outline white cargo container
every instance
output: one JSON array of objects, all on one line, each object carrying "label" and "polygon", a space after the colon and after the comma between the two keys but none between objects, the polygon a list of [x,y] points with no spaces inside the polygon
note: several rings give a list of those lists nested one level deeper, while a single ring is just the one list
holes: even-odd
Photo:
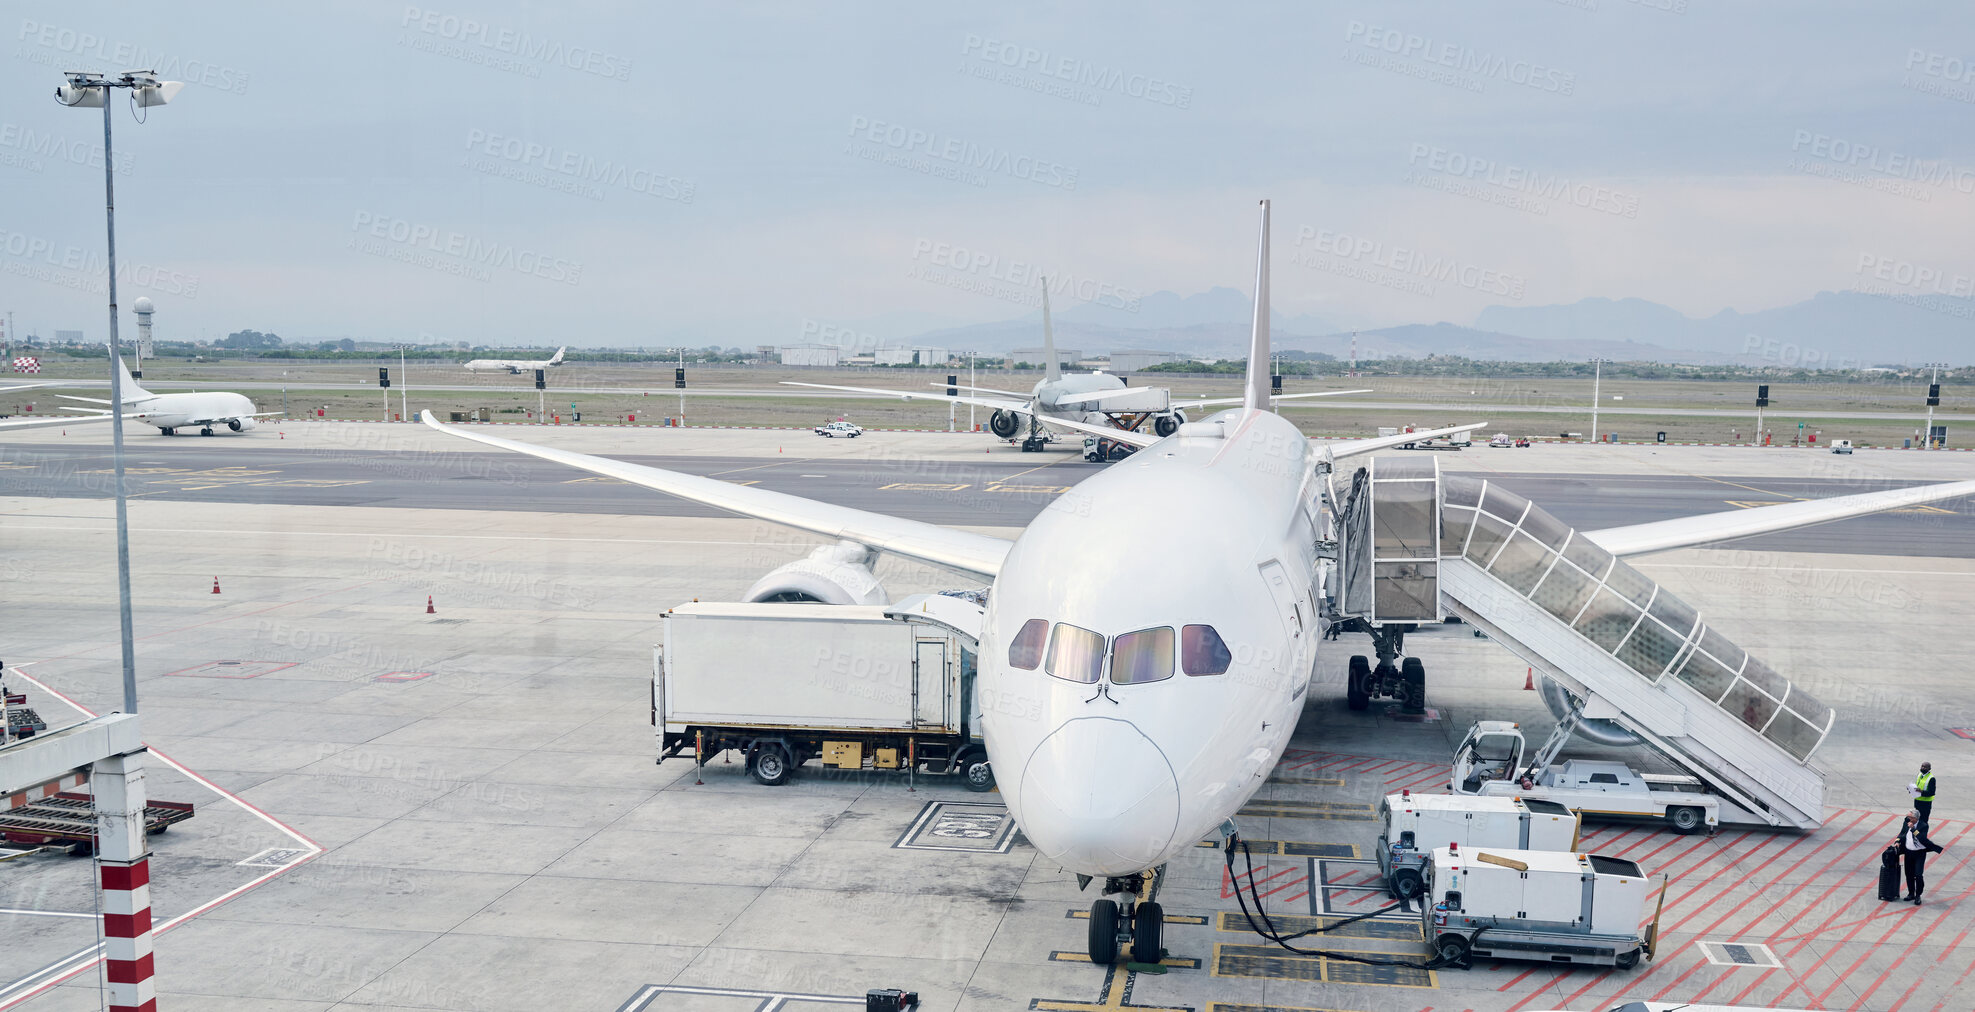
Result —
[{"label": "white cargo container", "polygon": [[967,600],[941,595],[922,595],[888,606],[853,606],[798,603],[691,603],[669,610],[663,619],[664,644],[654,651],[653,720],[659,734],[660,760],[688,753],[701,762],[731,748],[745,754],[747,771],[763,784],[781,784],[808,758],[842,769],[925,769],[934,773],[966,772],[971,789],[989,790],[993,779],[978,735],[973,683],[981,607]]},{"label": "white cargo container", "polygon": [[1453,844],[1463,847],[1489,847],[1522,850],[1575,851],[1580,827],[1579,817],[1564,805],[1540,799],[1513,797],[1474,797],[1404,792],[1384,797],[1378,810],[1383,829],[1378,842],[1378,863],[1389,890],[1397,899],[1409,900],[1421,894],[1426,874],[1425,865],[1433,848]]},{"label": "white cargo container", "polygon": [[1658,924],[1639,930],[1650,896],[1650,882],[1636,863],[1619,858],[1564,852],[1456,847],[1435,848],[1428,886],[1429,901],[1422,904],[1423,927],[1429,944],[1444,959],[1460,961],[1470,956],[1529,959],[1546,962],[1635,967],[1642,955],[1650,956]]}]

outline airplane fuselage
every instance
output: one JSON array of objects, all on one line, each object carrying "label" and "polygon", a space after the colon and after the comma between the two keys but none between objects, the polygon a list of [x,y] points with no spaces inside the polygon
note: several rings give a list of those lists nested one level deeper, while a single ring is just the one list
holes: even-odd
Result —
[{"label": "airplane fuselage", "polygon": [[138,420],[163,430],[193,427],[233,428],[238,423],[237,432],[254,428],[256,407],[245,395],[229,392],[186,392],[158,394],[129,401],[126,411],[137,414]]},{"label": "airplane fuselage", "polygon": [[[1127,875],[1163,864],[1229,819],[1265,781],[1293,731],[1312,674],[1320,630],[1313,589],[1318,522],[1313,488],[1304,487],[1310,452],[1306,437],[1273,413],[1228,411],[1152,445],[1061,495],[1014,542],[989,597],[981,641],[979,688],[984,738],[1006,803],[1028,839],[1050,859],[1073,871],[1096,876]],[[1047,624],[1037,658],[1034,637],[1017,642],[1033,619]],[[1224,438],[1196,435],[1218,424]]]}]

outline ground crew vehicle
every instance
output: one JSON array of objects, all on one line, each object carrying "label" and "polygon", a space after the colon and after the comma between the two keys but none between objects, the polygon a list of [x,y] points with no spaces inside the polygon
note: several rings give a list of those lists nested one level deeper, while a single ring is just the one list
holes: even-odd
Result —
[{"label": "ground crew vehicle", "polygon": [[[744,756],[745,770],[764,786],[785,784],[805,761],[819,758],[825,767],[962,774],[969,789],[986,792],[994,782],[980,734],[974,682],[982,606],[966,599],[942,595],[916,595],[891,605],[832,605],[801,603],[690,603],[673,608],[663,617],[664,643],[654,651],[652,714],[659,738],[659,761],[684,755],[702,763],[732,749]],[[1040,705],[1023,699],[1001,706]]]},{"label": "ground crew vehicle", "polygon": [[1495,847],[1524,850],[1575,851],[1579,833],[1579,817],[1563,805],[1541,799],[1414,794],[1408,791],[1386,796],[1378,807],[1382,829],[1377,848],[1378,865],[1389,891],[1398,899],[1409,900],[1423,893],[1428,858],[1434,846]]},{"label": "ground crew vehicle", "polygon": [[1136,452],[1136,448],[1129,444],[1102,437],[1091,436],[1084,439],[1082,454],[1084,461],[1097,462],[1122,460]]},{"label": "ground crew vehicle", "polygon": [[816,434],[834,438],[840,437],[855,438],[861,435],[863,431],[861,427],[843,420],[836,420],[818,426],[813,430]]},{"label": "ground crew vehicle", "polygon": [[1513,448],[1516,444],[1516,440],[1506,433],[1497,433],[1492,436],[1487,445],[1491,448]]},{"label": "ground crew vehicle", "polygon": [[1838,439],[1831,442],[1831,452],[1835,454],[1852,454],[1854,449],[1851,441],[1847,439]]},{"label": "ground crew vehicle", "polygon": [[1430,872],[1428,900],[1422,904],[1423,929],[1429,946],[1443,959],[1458,962],[1472,956],[1529,959],[1541,962],[1636,967],[1642,955],[1651,957],[1659,919],[1642,931],[1640,927],[1650,896],[1650,882],[1636,863],[1619,858],[1564,852],[1455,847],[1435,848]]},{"label": "ground crew vehicle", "polygon": [[1638,773],[1622,762],[1574,759],[1551,765],[1569,733],[1563,724],[1528,764],[1524,763],[1525,740],[1516,722],[1477,721],[1456,748],[1449,788],[1456,794],[1546,800],[1566,806],[1582,815],[1636,816],[1662,818],[1678,833],[1691,833],[1723,822],[1767,825],[1765,821],[1716,794],[1709,793],[1699,778]]}]

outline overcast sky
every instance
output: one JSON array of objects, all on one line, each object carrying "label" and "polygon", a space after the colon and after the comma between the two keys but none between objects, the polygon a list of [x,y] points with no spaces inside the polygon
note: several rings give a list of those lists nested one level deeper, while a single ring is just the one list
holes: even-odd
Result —
[{"label": "overcast sky", "polygon": [[120,98],[113,108],[122,300],[153,298],[161,337],[216,337],[247,326],[296,338],[446,339],[499,344],[785,344],[836,326],[902,337],[931,326],[1013,318],[1040,271],[1068,280],[1057,302],[1122,306],[1151,291],[1252,290],[1255,200],[1275,200],[1276,309],[1356,325],[1472,320],[1482,307],[1641,296],[1693,315],[1760,310],[1871,282],[1946,292],[1975,274],[1975,8],[1967,4],[1606,0],[1373,4],[1080,4],[1057,10],[1001,4],[517,4],[446,1],[425,9],[397,3],[133,5],[79,2],[10,4],[0,87],[0,303],[23,333],[73,329],[104,337],[101,112],[60,107],[49,97],[63,70],[151,66],[189,86],[140,125]]}]

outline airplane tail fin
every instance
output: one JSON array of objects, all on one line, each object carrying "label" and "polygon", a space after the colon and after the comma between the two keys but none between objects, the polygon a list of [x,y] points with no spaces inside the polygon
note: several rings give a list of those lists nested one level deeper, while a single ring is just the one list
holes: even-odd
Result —
[{"label": "airplane tail fin", "polygon": [[557,351],[549,361],[549,365],[558,365],[562,363],[567,346],[559,347]]},{"label": "airplane tail fin", "polygon": [[1054,343],[1049,304],[1047,277],[1041,279],[1042,291],[1042,303],[1044,338],[1045,382],[1054,382],[1060,379],[1060,368]]},{"label": "airplane tail fin", "polygon": [[127,402],[153,396],[149,391],[141,387],[131,375],[121,356],[115,356],[118,371],[122,397]]},{"label": "airplane tail fin", "polygon": [[1243,406],[1247,409],[1268,409],[1270,402],[1270,310],[1269,283],[1270,201],[1264,198],[1261,202],[1261,219],[1251,344],[1249,351]]}]

